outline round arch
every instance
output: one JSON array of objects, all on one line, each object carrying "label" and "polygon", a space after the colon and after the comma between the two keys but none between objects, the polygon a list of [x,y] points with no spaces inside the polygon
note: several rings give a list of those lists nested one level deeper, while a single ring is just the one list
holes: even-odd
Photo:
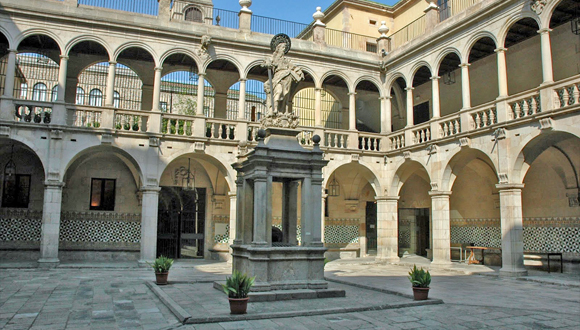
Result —
[{"label": "round arch", "polygon": [[455,173],[459,171],[473,160],[477,159],[485,163],[493,172],[497,179],[498,175],[497,170],[497,165],[485,151],[474,148],[457,148],[453,154],[448,157],[449,161],[442,167],[443,171],[441,174],[441,191],[451,191],[454,183],[457,177]]},{"label": "round arch", "polygon": [[16,47],[20,46],[21,42],[27,38],[34,35],[44,35],[49,37],[55,42],[58,47],[58,51],[59,51],[61,55],[64,48],[63,43],[57,34],[52,31],[45,29],[30,29],[21,32],[15,39],[14,43],[15,43]]},{"label": "round arch", "polygon": [[324,178],[322,184],[323,187],[327,187],[329,183],[329,179],[335,174],[338,169],[346,167],[350,165],[356,165],[356,167],[362,170],[362,178],[366,179],[372,187],[374,191],[376,196],[381,196],[381,185],[378,179],[375,174],[375,170],[370,165],[362,161],[356,162],[344,161],[339,162],[333,162],[328,164],[324,169]]},{"label": "round arch", "polygon": [[155,51],[151,46],[146,43],[140,42],[136,42],[130,41],[132,42],[128,42],[121,45],[114,51],[113,55],[112,60],[118,62],[118,59],[121,53],[126,50],[132,48],[140,48],[148,52],[151,57],[152,57],[154,64],[155,68],[156,67],[160,66],[160,64],[158,56]]},{"label": "round arch", "polygon": [[406,86],[409,86],[408,80],[407,79],[402,73],[398,72],[390,76],[385,85],[387,86],[386,90],[388,91],[387,94],[393,87],[393,86],[397,80],[397,79],[401,78],[405,83]]},{"label": "round arch", "polygon": [[360,77],[355,80],[353,85],[355,91],[360,83],[364,81],[367,81],[373,84],[377,89],[379,93],[380,97],[385,97],[384,92],[382,88],[381,89],[382,84],[381,83],[376,77],[366,75]]},{"label": "round arch", "polygon": [[227,54],[217,54],[213,56],[212,56],[205,61],[205,62],[200,65],[200,73],[204,73],[207,72],[208,67],[214,62],[222,60],[225,61],[232,63],[235,67],[237,72],[240,76],[241,77],[242,72],[244,72],[242,68],[243,68],[243,66],[239,60],[235,57]]},{"label": "round arch", "polygon": [[438,55],[435,61],[435,69],[437,70],[432,72],[439,72],[441,67],[442,63],[448,55],[453,54],[457,55],[457,56],[461,61],[462,55],[461,53],[457,48],[453,47],[448,47],[441,51]]},{"label": "round arch", "polygon": [[502,45],[502,47],[505,47],[506,38],[512,26],[519,21],[523,19],[529,18],[534,20],[539,28],[542,26],[540,20],[538,16],[530,12],[521,12],[513,16],[508,19],[501,28],[498,33],[496,45]]},{"label": "round arch", "polygon": [[180,54],[186,55],[187,56],[191,58],[198,68],[202,67],[201,66],[200,63],[202,62],[200,58],[193,51],[183,48],[174,48],[169,50],[162,54],[159,60],[159,64],[162,68],[165,63],[166,60],[173,55]]},{"label": "round arch", "polygon": [[422,174],[427,176],[422,178],[431,183],[431,177],[428,171],[426,166],[418,161],[409,159],[402,162],[397,168],[389,186],[389,190],[385,195],[394,196],[399,196],[402,187],[407,179],[418,172]]},{"label": "round arch", "polygon": [[334,76],[341,78],[345,83],[349,94],[354,92],[353,87],[353,85],[350,79],[343,73],[334,69],[323,74],[320,78],[320,86],[322,86],[327,78]]},{"label": "round arch", "polygon": [[494,43],[495,44],[495,48],[498,48],[498,40],[496,36],[492,33],[488,31],[481,31],[473,35],[467,40],[466,45],[464,49],[461,53],[464,55],[460,58],[463,64],[464,63],[468,63],[470,53],[475,44],[481,39],[486,38],[486,37],[491,39]]},{"label": "round arch", "polygon": [[97,36],[91,35],[82,35],[74,38],[67,43],[64,49],[64,54],[69,57],[70,51],[77,45],[83,42],[89,41],[94,42],[98,44],[104,48],[107,53],[110,61],[111,59],[112,49],[108,43],[103,39]]},{"label": "round arch", "polygon": [[419,70],[423,67],[425,67],[431,72],[432,76],[434,71],[432,65],[427,62],[423,60],[421,60],[413,65],[410,71],[411,75],[410,81],[414,81],[416,75]]},{"label": "round arch", "polygon": [[157,173],[158,177],[158,182],[161,182],[161,178],[166,170],[170,167],[170,165],[181,158],[187,158],[196,159],[196,161],[200,161],[206,164],[214,166],[217,169],[219,173],[223,175],[225,180],[227,184],[227,188],[229,192],[235,191],[235,180],[237,173],[232,169],[230,170],[231,166],[225,166],[229,163],[226,160],[222,159],[215,153],[210,156],[209,154],[191,153],[187,153],[183,154],[175,154],[163,159],[162,169]]}]

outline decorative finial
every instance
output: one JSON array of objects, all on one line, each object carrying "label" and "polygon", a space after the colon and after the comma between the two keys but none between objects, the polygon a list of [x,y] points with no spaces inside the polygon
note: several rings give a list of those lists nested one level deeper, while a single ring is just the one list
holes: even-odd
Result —
[{"label": "decorative finial", "polygon": [[312,138],[312,140],[314,144],[315,145],[319,145],[320,141],[321,141],[321,137],[318,135],[314,135]]},{"label": "decorative finial", "polygon": [[242,7],[241,11],[250,12],[252,11],[248,8],[251,6],[252,2],[252,0],[239,0],[239,3]]},{"label": "decorative finial", "polygon": [[387,33],[388,33],[390,29],[386,26],[386,22],[385,21],[381,21],[381,25],[378,29],[379,33],[381,33],[381,37],[387,37]]},{"label": "decorative finial", "polygon": [[321,7],[316,7],[316,11],[313,15],[313,17],[315,21],[314,25],[320,25],[325,26],[325,24],[320,20],[322,19],[326,16],[325,15],[321,10]]}]

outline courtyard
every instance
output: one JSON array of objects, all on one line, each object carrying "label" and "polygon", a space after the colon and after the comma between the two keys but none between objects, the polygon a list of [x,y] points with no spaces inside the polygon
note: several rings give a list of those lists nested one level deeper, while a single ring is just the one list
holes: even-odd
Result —
[{"label": "courtyard", "polygon": [[46,270],[37,269],[26,263],[3,263],[0,275],[0,327],[4,329],[299,329],[550,329],[580,329],[580,277],[576,274],[567,274],[530,271],[528,276],[519,278],[499,277],[497,268],[454,263],[450,269],[431,269],[433,278],[429,300],[425,303],[414,302],[410,296],[411,290],[406,275],[410,264],[424,262],[421,257],[401,258],[401,265],[384,265],[375,263],[373,258],[338,260],[328,263],[325,268],[325,276],[330,282],[330,286],[344,288],[347,296],[343,298],[280,301],[267,303],[250,303],[248,314],[235,317],[229,316],[226,295],[212,288],[212,281],[222,280],[232,272],[229,263],[200,260],[177,261],[170,273],[169,286],[155,286],[152,269],[137,268],[131,263],[64,263],[56,269]]}]

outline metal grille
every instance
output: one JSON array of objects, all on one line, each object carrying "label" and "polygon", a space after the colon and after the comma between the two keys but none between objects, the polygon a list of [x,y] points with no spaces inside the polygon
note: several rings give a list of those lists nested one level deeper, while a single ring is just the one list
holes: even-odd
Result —
[{"label": "metal grille", "polygon": [[148,15],[157,16],[159,8],[158,5],[158,0],[78,0],[76,5],[81,5],[92,6],[111,9],[131,12],[144,14]]},{"label": "metal grille", "polygon": [[188,71],[178,71],[170,73],[162,77],[160,100],[160,108],[162,112],[190,115],[195,115],[197,104],[197,89],[199,78],[195,67]]},{"label": "metal grille", "polygon": [[[315,92],[314,88],[306,88],[299,91],[295,96],[293,100],[293,106],[294,112],[300,116],[300,126],[314,126],[315,124],[314,114],[315,108],[315,98],[314,94]],[[323,126],[327,128],[333,128],[340,129],[342,126],[342,115],[340,103],[329,93],[325,90],[322,90],[321,95],[321,121]]]},{"label": "metal grille", "polygon": [[[82,88],[83,92],[82,98],[79,94],[76,95],[76,103],[80,105],[89,105],[102,106],[104,103],[105,94],[109,63],[103,62],[91,66],[82,71],[78,78],[77,93],[79,93]],[[101,98],[98,97],[100,91]],[[101,100],[99,104],[99,100]]]},{"label": "metal grille", "polygon": [[7,64],[8,58],[8,54],[0,59],[0,95],[4,95],[5,84],[6,78]]},{"label": "metal grille", "polygon": [[[244,116],[245,119],[251,121],[258,121],[266,114],[266,94],[264,91],[264,83],[256,80],[246,80],[246,87],[245,103]],[[238,82],[231,86],[227,94],[227,119],[235,120],[237,118],[239,110],[240,83]]]},{"label": "metal grille", "polygon": [[[50,93],[48,90],[53,88],[58,82],[58,77],[59,65],[46,56],[35,53],[23,53],[17,55],[17,75],[15,79],[14,90],[14,97],[22,99],[45,101],[50,101]],[[43,86],[47,87],[47,90],[43,91]]]},{"label": "metal grille", "polygon": [[261,33],[270,34],[275,34],[282,33],[287,34],[291,38],[295,38],[300,35],[309,26],[306,24],[300,23],[255,15],[252,15],[251,22],[252,31]]},{"label": "metal grille", "polygon": [[115,91],[120,94],[117,102],[114,94],[114,106],[116,101],[119,106],[114,107],[131,110],[141,110],[142,86],[143,85],[139,77],[133,70],[126,66],[121,64],[117,64],[115,72]]},{"label": "metal grille", "polygon": [[215,8],[213,8],[213,25],[220,26],[228,28],[239,29],[239,12]]},{"label": "metal grille", "polygon": [[215,95],[215,91],[212,85],[206,80],[205,79],[204,90],[204,115],[210,118],[214,117]]}]

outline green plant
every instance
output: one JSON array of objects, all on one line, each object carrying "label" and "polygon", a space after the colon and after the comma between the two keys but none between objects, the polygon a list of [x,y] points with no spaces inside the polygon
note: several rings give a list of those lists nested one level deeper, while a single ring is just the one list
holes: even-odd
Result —
[{"label": "green plant", "polygon": [[222,284],[223,291],[227,294],[229,298],[247,298],[251,288],[253,285],[256,277],[250,277],[246,274],[243,274],[237,270],[234,270],[231,277],[226,278],[226,284]]},{"label": "green plant", "polygon": [[153,264],[148,264],[154,269],[155,273],[163,273],[168,272],[171,267],[173,264],[174,260],[166,257],[162,255],[155,259],[155,260]]},{"label": "green plant", "polygon": [[409,279],[412,284],[413,287],[428,288],[431,282],[431,277],[429,271],[424,270],[423,268],[417,269],[416,265],[414,265],[414,266],[409,273]]}]

